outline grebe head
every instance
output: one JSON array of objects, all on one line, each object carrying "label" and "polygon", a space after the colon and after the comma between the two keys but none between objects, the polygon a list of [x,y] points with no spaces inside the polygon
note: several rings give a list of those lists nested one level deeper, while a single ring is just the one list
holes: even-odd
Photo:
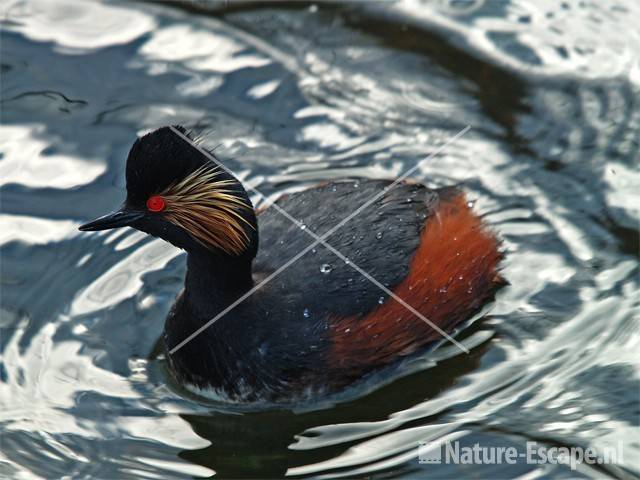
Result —
[{"label": "grebe head", "polygon": [[[81,231],[96,231],[128,226],[161,238],[189,252],[204,251],[213,254],[236,257],[243,256],[254,257],[257,249],[257,222],[252,204],[240,182],[217,163],[211,160],[170,127],[163,127],[138,139],[129,152],[126,168],[126,182],[127,196],[120,209],[81,226]],[[183,135],[189,136],[183,127],[173,127]]]}]

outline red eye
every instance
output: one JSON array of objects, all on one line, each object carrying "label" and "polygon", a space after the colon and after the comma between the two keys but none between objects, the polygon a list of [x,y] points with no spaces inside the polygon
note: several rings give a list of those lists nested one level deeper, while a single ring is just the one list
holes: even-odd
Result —
[{"label": "red eye", "polygon": [[152,195],[154,196],[149,197],[146,203],[148,210],[152,212],[159,212],[165,209],[166,204],[164,199],[160,196],[156,195]]}]

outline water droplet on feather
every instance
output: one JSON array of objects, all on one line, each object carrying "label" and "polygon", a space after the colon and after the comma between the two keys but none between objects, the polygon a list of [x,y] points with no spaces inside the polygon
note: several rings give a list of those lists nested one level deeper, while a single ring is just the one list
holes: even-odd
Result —
[{"label": "water droplet on feather", "polygon": [[320,271],[321,273],[326,274],[330,273],[333,269],[332,265],[328,264],[323,264],[322,266],[321,264]]}]

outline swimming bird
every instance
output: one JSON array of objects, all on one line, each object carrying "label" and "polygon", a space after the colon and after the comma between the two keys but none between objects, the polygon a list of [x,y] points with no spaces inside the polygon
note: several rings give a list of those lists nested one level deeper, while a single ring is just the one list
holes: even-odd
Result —
[{"label": "swimming bird", "polygon": [[[280,196],[271,207],[256,211],[242,183],[214,157],[193,146],[190,134],[182,126],[160,128],[135,140],[126,162],[126,200],[118,210],[79,227],[83,232],[129,226],[162,239],[187,252],[185,284],[165,322],[164,339],[168,368],[179,384],[200,395],[237,402],[288,402],[335,392],[410,355],[424,351],[442,340],[441,332],[451,332],[490,301],[505,282],[500,273],[501,252],[499,240],[473,211],[463,192],[455,187],[431,189],[414,182],[358,178],[330,181],[305,190]],[[305,229],[322,238],[334,251],[316,242]]]}]

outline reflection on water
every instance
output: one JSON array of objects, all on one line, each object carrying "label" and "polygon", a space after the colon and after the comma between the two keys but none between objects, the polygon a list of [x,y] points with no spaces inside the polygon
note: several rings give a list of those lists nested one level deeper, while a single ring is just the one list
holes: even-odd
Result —
[{"label": "reflection on water", "polygon": [[[640,72],[637,2],[531,2],[505,1],[363,3],[346,5],[192,4],[171,5],[14,1],[2,6],[2,129],[0,139],[2,293],[0,372],[3,477],[73,477],[276,477],[284,475],[327,477],[512,477],[518,475],[613,476],[639,475],[638,271]],[[370,383],[370,387],[311,407],[245,413],[230,405],[204,405],[171,385],[154,350],[167,311],[182,284],[184,255],[164,243],[127,230],[90,235],[77,233],[78,224],[114,206],[122,198],[124,158],[135,135],[169,123],[182,123],[204,133],[204,140],[248,182],[273,195],[318,181],[345,176],[395,177],[468,124],[473,129],[444,154],[422,164],[415,178],[432,186],[463,182],[476,207],[501,234],[508,252],[504,274],[510,281],[486,316],[461,333],[460,340],[472,350],[468,356],[446,346]],[[623,463],[580,467],[576,473],[564,466],[519,464],[469,467],[418,463],[417,443],[449,439],[525,449],[525,442],[603,449],[624,441]]]}]

